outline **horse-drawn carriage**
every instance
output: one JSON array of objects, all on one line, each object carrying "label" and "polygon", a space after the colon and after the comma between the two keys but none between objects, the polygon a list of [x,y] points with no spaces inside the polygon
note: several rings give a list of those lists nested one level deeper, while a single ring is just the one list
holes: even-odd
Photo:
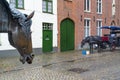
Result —
[{"label": "horse-drawn carriage", "polygon": [[110,31],[110,33],[106,35],[106,34],[103,36],[89,36],[82,40],[81,45],[82,48],[84,44],[87,43],[90,45],[90,52],[93,53],[94,45],[96,45],[96,47],[95,47],[98,51],[99,52],[103,50],[101,49],[105,49],[109,48],[111,52],[112,51],[115,50],[116,47],[120,47],[120,37],[118,33],[120,33],[120,27],[114,26],[104,26],[100,28],[103,29],[109,29]]}]

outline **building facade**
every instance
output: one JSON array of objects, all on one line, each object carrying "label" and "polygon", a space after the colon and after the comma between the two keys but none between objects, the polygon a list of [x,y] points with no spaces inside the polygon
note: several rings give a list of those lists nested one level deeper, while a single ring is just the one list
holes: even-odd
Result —
[{"label": "building facade", "polygon": [[[57,32],[58,34],[57,29],[57,0],[7,0],[12,7],[14,7],[21,12],[28,15],[32,12],[35,11],[35,13],[32,19],[32,24],[31,28],[32,34],[32,44],[34,49],[38,49],[37,48],[43,52],[49,52],[54,51],[54,48],[57,48]],[[14,48],[9,44],[8,37],[7,33],[1,33],[0,36],[0,50],[14,50]]]},{"label": "building facade", "polygon": [[119,10],[120,4],[119,6],[120,1],[118,0],[58,0],[58,47],[59,51],[77,50],[81,49],[80,48],[81,41],[84,37],[92,35],[99,35],[101,36],[105,34],[108,34],[109,30],[108,31],[104,30],[106,31],[100,29],[101,26],[108,26],[113,25],[120,26],[120,22],[119,18],[120,18]]}]

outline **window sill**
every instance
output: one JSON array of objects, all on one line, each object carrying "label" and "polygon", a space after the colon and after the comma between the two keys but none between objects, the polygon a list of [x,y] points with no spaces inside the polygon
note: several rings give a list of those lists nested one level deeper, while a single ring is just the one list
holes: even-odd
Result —
[{"label": "window sill", "polygon": [[52,14],[54,13],[46,12],[42,12],[48,14]]},{"label": "window sill", "polygon": [[99,13],[97,12],[98,15],[102,15],[102,13]]},{"label": "window sill", "polygon": [[92,11],[88,11],[84,10],[85,13],[90,13]]},{"label": "window sill", "polygon": [[20,8],[16,7],[16,9],[26,10],[24,8]]}]

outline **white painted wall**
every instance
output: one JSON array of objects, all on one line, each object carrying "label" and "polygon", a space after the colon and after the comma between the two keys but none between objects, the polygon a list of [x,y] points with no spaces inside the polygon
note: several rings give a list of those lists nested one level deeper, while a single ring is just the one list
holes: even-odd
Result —
[{"label": "white painted wall", "polygon": [[[24,4],[25,10],[19,10],[23,13],[29,14],[33,11],[35,11],[35,14],[33,18],[32,17],[32,22],[33,22],[31,27],[32,33],[32,40],[33,48],[42,48],[42,37],[43,39],[42,32],[42,22],[54,23],[53,24],[53,47],[56,47],[57,45],[57,31],[58,33],[57,28],[57,0],[53,0],[53,14],[42,13],[42,0],[24,0],[25,2]],[[6,33],[2,33],[1,35],[0,33],[0,41],[1,43],[0,50],[4,50],[15,49],[9,44],[8,40],[8,37]]]}]

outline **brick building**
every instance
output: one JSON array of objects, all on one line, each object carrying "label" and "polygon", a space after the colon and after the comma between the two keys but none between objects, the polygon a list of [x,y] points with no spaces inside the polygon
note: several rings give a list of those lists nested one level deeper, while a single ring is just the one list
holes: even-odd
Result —
[{"label": "brick building", "polygon": [[120,11],[119,9],[120,5],[120,0],[58,0],[58,47],[59,51],[77,50],[80,49],[80,44],[82,39],[87,36],[92,35],[98,35],[103,36],[101,35],[106,34],[110,31],[102,30],[100,28],[100,26],[106,26],[113,25],[120,26],[120,19],[119,21],[120,13],[119,15]]}]

